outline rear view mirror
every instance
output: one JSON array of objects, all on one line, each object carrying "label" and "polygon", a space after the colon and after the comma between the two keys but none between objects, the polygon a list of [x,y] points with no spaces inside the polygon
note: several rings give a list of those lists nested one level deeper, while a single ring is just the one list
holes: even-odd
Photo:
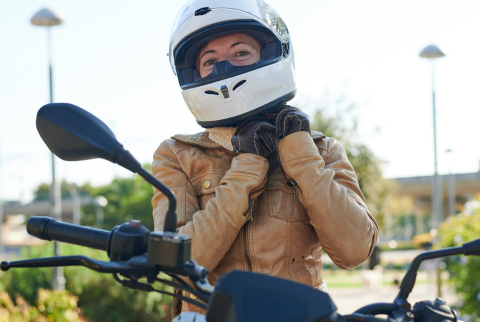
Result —
[{"label": "rear view mirror", "polygon": [[100,158],[113,162],[115,154],[122,146],[116,139],[112,131],[100,120],[88,112],[74,105],[65,103],[54,103],[45,105],[38,111],[36,125],[39,133],[42,138],[51,151],[60,158],[67,161],[76,161]]},{"label": "rear view mirror", "polygon": [[97,158],[101,158],[120,165],[133,172],[137,172],[140,167],[140,165],[129,152],[124,149],[122,145],[116,140],[115,136],[105,123],[90,113],[73,104],[63,103],[52,103],[44,106],[38,111],[36,122],[37,129],[43,140],[51,151],[62,160],[69,161],[74,161],[87,160]]},{"label": "rear view mirror", "polygon": [[44,106],[38,111],[36,122],[37,129],[40,135],[52,153],[53,153],[61,159],[67,161],[77,161],[101,158],[111,162],[116,163],[132,172],[137,173],[167,196],[169,203],[169,207],[165,218],[164,231],[175,233],[177,227],[176,206],[176,199],[172,191],[149,173],[141,167],[140,163],[116,140],[115,136],[105,123],[90,113],[75,105],[66,103],[52,103]]},{"label": "rear view mirror", "polygon": [[479,239],[463,244],[464,255],[469,255],[480,256],[480,239]]}]

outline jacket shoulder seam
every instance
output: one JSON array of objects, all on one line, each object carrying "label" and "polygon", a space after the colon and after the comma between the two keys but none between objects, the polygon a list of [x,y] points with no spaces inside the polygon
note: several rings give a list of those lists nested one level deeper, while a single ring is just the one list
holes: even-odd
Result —
[{"label": "jacket shoulder seam", "polygon": [[213,141],[208,138],[205,139],[200,137],[205,136],[207,132],[200,132],[198,133],[190,135],[178,134],[177,134],[171,137],[171,139],[175,140],[182,143],[193,146],[198,146],[198,147],[214,149],[219,149],[223,148],[221,145]]},{"label": "jacket shoulder seam", "polygon": [[[184,142],[172,139],[170,140],[166,140],[164,141],[168,147],[170,151],[174,154],[177,159],[178,161],[178,159],[177,155],[181,152],[187,150],[195,148],[195,146],[189,144]],[[177,145],[179,141],[181,143],[186,146],[183,147],[178,145]],[[175,146],[176,144],[176,148],[172,149],[172,146]]]}]

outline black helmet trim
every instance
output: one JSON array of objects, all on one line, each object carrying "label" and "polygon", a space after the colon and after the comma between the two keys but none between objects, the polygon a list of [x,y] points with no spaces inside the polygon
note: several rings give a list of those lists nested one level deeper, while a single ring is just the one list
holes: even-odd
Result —
[{"label": "black helmet trim", "polygon": [[296,90],[293,91],[270,102],[253,110],[243,114],[233,117],[221,120],[215,121],[196,121],[200,126],[204,128],[223,127],[227,126],[231,127],[240,125],[242,122],[251,117],[268,111],[277,107],[284,104],[294,98],[296,94]]}]

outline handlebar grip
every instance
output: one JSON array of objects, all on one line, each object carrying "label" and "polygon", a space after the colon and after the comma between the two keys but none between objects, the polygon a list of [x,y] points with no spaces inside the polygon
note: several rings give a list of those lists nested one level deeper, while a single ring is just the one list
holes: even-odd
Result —
[{"label": "handlebar grip", "polygon": [[363,307],[354,312],[354,313],[361,314],[376,315],[381,314],[389,314],[393,311],[399,308],[399,305],[398,305],[394,303],[375,303]]},{"label": "handlebar grip", "polygon": [[87,247],[107,251],[108,244],[111,232],[109,231],[75,225],[67,223],[59,222],[49,217],[38,216],[36,217],[31,217],[27,223],[27,232],[33,236],[43,240],[53,240]]}]

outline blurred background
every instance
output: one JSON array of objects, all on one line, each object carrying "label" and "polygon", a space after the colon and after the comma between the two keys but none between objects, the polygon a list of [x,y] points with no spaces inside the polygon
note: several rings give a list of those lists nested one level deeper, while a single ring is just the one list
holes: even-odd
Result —
[{"label": "blurred background", "polygon": [[[310,114],[313,129],[338,138],[346,148],[370,207],[381,227],[381,237],[371,262],[356,270],[340,271],[324,253],[324,276],[341,313],[351,312],[362,305],[395,296],[395,286],[414,257],[424,249],[456,245],[480,236],[480,151],[477,147],[480,98],[478,94],[480,67],[480,5],[479,1],[407,0],[399,2],[375,0],[355,1],[269,0],[289,26],[296,57],[298,95],[291,103]],[[191,134],[202,131],[185,105],[167,58],[170,30],[174,18],[184,1],[90,1],[25,0],[20,2],[0,2],[0,216],[1,220],[0,257],[10,259],[53,255],[53,248],[27,236],[24,225],[31,215],[51,215],[51,155],[35,129],[36,111],[49,101],[47,28],[31,25],[30,20],[39,9],[50,7],[66,18],[64,23],[50,28],[53,69],[53,100],[78,105],[100,118],[113,130],[120,142],[148,167],[160,142],[177,133]],[[79,269],[65,269],[66,294],[51,293],[53,270],[11,270],[0,275],[0,287],[8,292],[0,296],[0,312],[34,321],[42,316],[52,320],[129,321],[168,320],[169,298],[120,289],[111,278]],[[121,168],[100,160],[67,163],[56,159],[56,175],[61,184],[62,220],[107,229],[135,217],[153,229],[150,186]],[[422,300],[441,295],[460,310],[467,321],[480,318],[480,261],[459,259],[436,262],[424,267],[415,296]],[[436,125],[438,169],[438,207],[434,207],[434,140],[432,102],[432,61],[418,56],[423,49],[433,43],[446,55],[435,59]],[[64,245],[63,254],[82,252],[101,259],[101,253]]]}]

